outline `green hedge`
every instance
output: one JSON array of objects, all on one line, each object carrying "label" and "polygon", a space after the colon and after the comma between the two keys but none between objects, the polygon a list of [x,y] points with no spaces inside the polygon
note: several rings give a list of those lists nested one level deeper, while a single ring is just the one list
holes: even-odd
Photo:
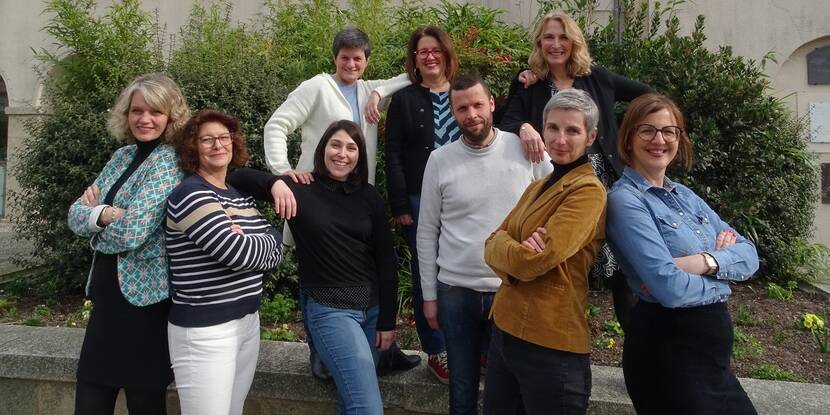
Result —
[{"label": "green hedge", "polygon": [[[120,90],[135,76],[148,71],[167,70],[179,83],[193,109],[213,107],[237,115],[249,140],[253,167],[263,167],[262,127],[272,112],[301,81],[333,69],[330,47],[334,32],[351,23],[367,31],[374,45],[366,78],[387,78],[402,72],[406,39],[415,27],[428,23],[444,27],[454,39],[464,71],[477,70],[490,82],[496,95],[505,95],[512,76],[525,66],[530,47],[527,28],[503,23],[499,12],[482,6],[444,2],[431,7],[410,0],[394,7],[390,0],[353,0],[347,9],[330,0],[298,1],[266,1],[265,13],[242,25],[230,20],[230,1],[194,7],[183,29],[172,37],[159,28],[153,15],[140,10],[138,0],[122,1],[100,13],[93,0],[53,0],[45,6],[52,17],[44,30],[59,43],[59,55],[38,51],[46,86],[44,96],[51,115],[28,123],[29,136],[15,174],[24,190],[12,195],[15,208],[13,218],[17,231],[32,238],[36,248],[35,262],[49,266],[44,275],[21,282],[20,288],[33,288],[51,297],[81,290],[91,257],[87,243],[69,232],[65,220],[67,207],[94,178],[117,145],[104,130],[107,110]],[[780,279],[804,278],[826,262],[826,250],[806,243],[812,222],[812,202],[817,190],[812,162],[807,152],[802,127],[779,102],[767,96],[767,82],[756,63],[733,56],[727,48],[713,53],[703,48],[703,24],[701,19],[691,36],[679,36],[676,19],[662,25],[668,9],[659,7],[651,14],[633,2],[625,2],[626,27],[620,46],[614,43],[614,22],[600,26],[582,17],[595,60],[615,71],[648,83],[677,99],[687,114],[698,161],[691,175],[681,177],[760,247],[765,275]],[[296,282],[296,262],[290,257],[267,281],[268,291],[290,290]],[[289,156],[298,157],[297,134],[290,141]],[[585,8],[590,0],[570,1],[565,6]],[[383,190],[384,175],[379,170],[378,187]],[[402,282],[410,277],[403,266]]]}]

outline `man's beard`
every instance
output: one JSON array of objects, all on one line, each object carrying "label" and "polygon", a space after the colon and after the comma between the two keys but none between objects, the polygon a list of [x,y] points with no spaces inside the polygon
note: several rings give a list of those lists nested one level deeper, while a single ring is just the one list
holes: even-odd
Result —
[{"label": "man's beard", "polygon": [[488,137],[492,129],[492,119],[484,119],[482,123],[476,126],[481,127],[478,132],[474,132],[461,125],[459,127],[462,133],[466,140],[472,144],[480,145],[484,143]]}]

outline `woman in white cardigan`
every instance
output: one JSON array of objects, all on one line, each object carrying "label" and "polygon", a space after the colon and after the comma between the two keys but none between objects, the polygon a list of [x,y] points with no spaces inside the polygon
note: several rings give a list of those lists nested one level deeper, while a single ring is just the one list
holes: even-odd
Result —
[{"label": "woman in white cardigan", "polygon": [[[332,49],[336,69],[334,74],[320,74],[303,82],[293,91],[273,114],[264,127],[263,138],[267,166],[274,174],[290,176],[294,181],[306,184],[312,182],[313,156],[320,139],[326,130],[333,122],[346,119],[354,122],[360,127],[365,138],[368,166],[368,182],[374,185],[376,167],[378,103],[382,97],[386,97],[411,84],[406,73],[387,80],[364,80],[360,79],[369,62],[371,44],[367,35],[358,29],[350,27],[342,30],[335,36]],[[393,345],[391,350],[381,355],[379,367],[382,374],[392,370],[408,370],[420,364],[420,357],[416,355],[408,356]],[[288,159],[287,144],[288,136],[297,129],[301,129],[301,151],[298,163],[293,169]],[[309,344],[312,373],[320,379],[329,378],[309,338]],[[287,225],[283,232],[285,244],[293,245],[293,238]],[[300,299],[302,313],[305,322],[305,297],[301,292]]]},{"label": "woman in white cardigan", "polygon": [[[369,62],[371,45],[366,34],[355,28],[347,28],[336,34],[332,51],[336,67],[335,74],[320,74],[303,82],[293,91],[273,114],[264,127],[263,139],[267,166],[275,174],[287,174],[302,182],[310,180],[310,172],[313,168],[313,154],[321,136],[332,122],[343,119],[351,120],[360,126],[365,137],[369,164],[369,183],[374,184],[376,163],[375,156],[377,148],[376,100],[371,101],[372,105],[362,115],[360,110],[369,102],[373,91],[380,97],[386,97],[411,84],[405,73],[387,80],[365,80],[359,79]],[[301,153],[297,166],[292,169],[287,155],[287,137],[297,129],[301,128]]]}]

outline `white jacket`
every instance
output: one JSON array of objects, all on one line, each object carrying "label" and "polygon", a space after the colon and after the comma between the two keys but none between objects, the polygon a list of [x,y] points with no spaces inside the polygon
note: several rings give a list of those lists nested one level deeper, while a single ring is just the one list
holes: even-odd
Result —
[{"label": "white jacket", "polygon": [[[263,138],[266,162],[270,170],[275,174],[283,174],[292,169],[288,160],[287,145],[287,136],[301,127],[301,153],[296,169],[307,171],[313,170],[313,162],[314,152],[321,137],[331,123],[343,119],[350,120],[354,119],[350,105],[338,87],[336,82],[331,74],[321,74],[303,82],[293,91],[273,114],[264,127]],[[411,83],[406,74],[385,80],[357,80],[358,107],[362,111],[374,89],[383,97],[387,97],[402,88],[407,86]],[[363,114],[362,128],[366,141],[366,149],[368,157],[369,182],[374,184],[375,179],[377,140],[377,125],[367,123]]]}]

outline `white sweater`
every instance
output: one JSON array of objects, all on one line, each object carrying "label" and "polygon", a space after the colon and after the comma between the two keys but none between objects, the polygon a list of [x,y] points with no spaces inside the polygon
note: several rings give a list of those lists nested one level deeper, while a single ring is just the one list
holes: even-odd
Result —
[{"label": "white sweater", "polygon": [[[351,107],[331,74],[321,74],[301,83],[276,110],[264,127],[263,138],[266,162],[270,170],[275,174],[283,174],[292,169],[288,160],[287,145],[287,136],[294,132],[297,128],[301,128],[301,153],[296,169],[308,171],[313,170],[313,157],[316,146],[325,131],[333,121],[354,119]],[[374,89],[384,98],[411,84],[405,73],[389,80],[357,80],[358,107],[362,110]],[[375,177],[377,142],[377,125],[367,123],[364,115],[362,128],[366,141],[366,149],[368,157],[369,182],[374,183]]]},{"label": "white sweater", "polygon": [[424,300],[436,300],[436,281],[481,292],[495,292],[500,284],[500,280],[484,260],[484,242],[510,212],[530,183],[551,173],[553,168],[548,156],[540,163],[534,164],[525,159],[519,137],[511,133],[495,130],[496,135],[490,146],[474,150],[459,140],[432,152],[426,165],[421,195],[417,234],[417,247],[423,295]]}]

